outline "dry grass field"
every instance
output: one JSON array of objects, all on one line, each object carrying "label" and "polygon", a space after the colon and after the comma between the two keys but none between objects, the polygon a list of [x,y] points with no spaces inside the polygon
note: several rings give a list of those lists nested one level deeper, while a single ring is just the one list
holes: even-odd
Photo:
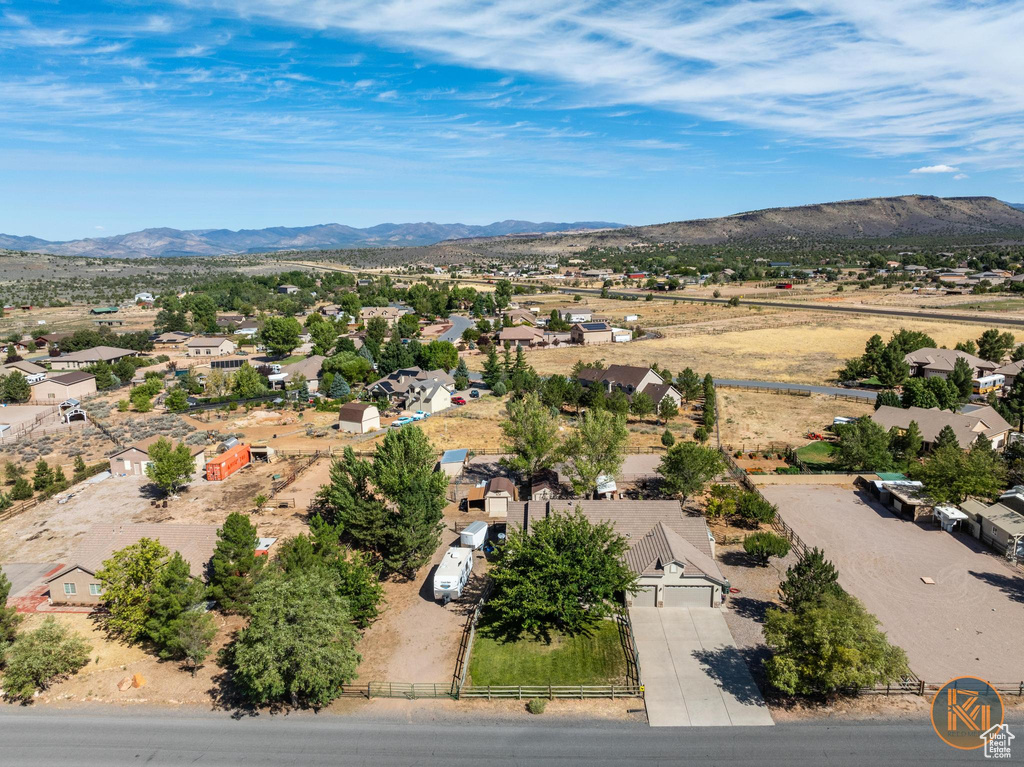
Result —
[{"label": "dry grass field", "polygon": [[808,431],[823,432],[836,416],[858,417],[874,412],[871,404],[836,399],[826,395],[812,395],[808,397],[762,393],[732,389],[720,388],[717,393],[719,408],[719,426],[723,443],[738,449],[749,449],[772,442],[800,446],[807,443],[805,435]]},{"label": "dry grass field", "polygon": [[[658,328],[665,337],[625,344],[538,350],[529,353],[529,360],[541,374],[566,373],[578,359],[592,360],[601,359],[607,364],[648,365],[655,362],[676,372],[688,366],[702,374],[710,372],[716,377],[725,378],[819,384],[834,380],[836,371],[851,357],[862,354],[866,342],[875,332],[886,338],[899,327],[926,332],[941,346],[951,347],[961,340],[978,338],[986,326],[974,324],[901,318],[897,320],[867,316],[847,316],[799,311],[759,313],[750,309],[739,309],[744,315],[699,326],[680,324]],[[999,327],[994,316],[993,327]]]}]

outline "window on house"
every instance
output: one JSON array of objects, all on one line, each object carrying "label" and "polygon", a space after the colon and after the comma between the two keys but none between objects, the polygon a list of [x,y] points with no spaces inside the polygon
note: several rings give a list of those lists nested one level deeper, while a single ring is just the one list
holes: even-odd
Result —
[{"label": "window on house", "polygon": [[94,584],[90,584],[90,595],[95,596],[99,596],[101,593],[101,585],[97,583],[92,583]]},{"label": "window on house", "polygon": [[75,595],[77,592],[75,583],[65,582],[63,585],[65,595]]},{"label": "window on house", "polygon": [[55,399],[55,393],[51,393],[48,393],[48,399]]}]

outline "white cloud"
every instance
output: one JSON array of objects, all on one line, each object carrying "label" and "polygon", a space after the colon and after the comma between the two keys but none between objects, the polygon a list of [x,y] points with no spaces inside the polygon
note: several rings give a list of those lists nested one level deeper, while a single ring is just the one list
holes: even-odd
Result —
[{"label": "white cloud", "polygon": [[[889,154],[973,148],[983,155],[1019,156],[1019,126],[1024,120],[1024,90],[1007,72],[1020,71],[1024,61],[1024,3],[987,0],[951,3],[944,0],[730,0],[724,3],[667,0],[654,4],[640,0],[555,0],[542,4],[521,0],[353,0],[341,4],[318,0],[216,0],[244,18],[262,17],[283,25],[366,36],[401,49],[415,48],[439,61],[532,76],[572,88],[565,105],[645,105],[810,138],[863,147]],[[1008,125],[1015,126],[1014,135],[988,135]]]},{"label": "white cloud", "polygon": [[94,230],[103,231],[105,230],[105,227],[101,225],[96,225],[92,228],[94,228]]},{"label": "white cloud", "polygon": [[957,173],[960,168],[944,164],[938,164],[940,165],[924,166],[912,169],[911,169],[910,173],[915,174],[936,174]]},{"label": "white cloud", "polygon": [[952,177],[955,180],[963,180],[968,178],[969,176],[966,174],[962,173],[958,173]]}]

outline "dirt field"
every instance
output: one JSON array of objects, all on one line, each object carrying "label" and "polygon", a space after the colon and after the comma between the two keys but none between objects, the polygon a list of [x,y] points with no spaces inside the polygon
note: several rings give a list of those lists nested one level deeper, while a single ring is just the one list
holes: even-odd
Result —
[{"label": "dirt field", "polygon": [[[928,682],[942,682],[959,675],[973,675],[996,682],[1013,682],[1024,679],[1024,658],[1019,651],[1019,638],[1024,630],[1024,577],[967,534],[948,534],[935,527],[919,525],[902,519],[868,500],[849,486],[772,486],[761,488],[767,498],[778,505],[781,515],[808,545],[822,547],[839,571],[841,585],[878,617],[890,640],[906,650],[912,670]],[[933,578],[933,586],[921,582],[924,577]]]},{"label": "dirt field", "polygon": [[827,395],[813,395],[806,397],[763,393],[733,389],[719,388],[717,392],[720,413],[719,424],[723,444],[742,450],[756,450],[758,445],[770,443],[784,443],[799,447],[807,443],[806,435],[809,431],[824,432],[836,416],[859,417],[873,412],[873,404],[834,399]]},{"label": "dirt field", "polygon": [[758,313],[755,308],[746,308],[746,315],[699,325],[677,325],[660,327],[665,337],[623,344],[538,350],[527,353],[530,362],[541,374],[566,373],[577,360],[603,360],[607,364],[647,365],[654,362],[677,373],[688,365],[702,375],[708,372],[724,378],[821,384],[835,379],[835,372],[851,357],[862,354],[867,341],[875,332],[886,338],[899,327],[927,332],[941,346],[953,347],[958,341],[978,338],[985,327],[976,325],[920,320],[830,315],[799,311]]}]

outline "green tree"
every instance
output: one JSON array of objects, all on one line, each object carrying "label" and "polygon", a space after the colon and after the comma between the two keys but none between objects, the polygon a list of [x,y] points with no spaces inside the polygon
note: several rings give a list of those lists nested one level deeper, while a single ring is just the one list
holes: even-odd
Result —
[{"label": "green tree", "polygon": [[1019,375],[1014,378],[1012,386],[1003,401],[1004,406],[1016,423],[1018,427],[1018,431],[1024,432],[1024,375]]},{"label": "green tree", "polygon": [[412,367],[415,361],[408,345],[403,343],[398,333],[392,333],[388,343],[382,346],[378,362],[378,375],[385,377],[400,369]]},{"label": "green tree", "polygon": [[0,665],[2,665],[5,652],[10,643],[14,641],[17,632],[17,628],[21,621],[21,617],[17,612],[16,607],[7,607],[6,603],[11,589],[11,584],[5,573],[0,568]]},{"label": "green tree", "polygon": [[948,424],[941,428],[932,445],[933,450],[937,450],[949,447],[959,449],[960,445],[955,433],[951,426]]},{"label": "green tree", "polygon": [[300,324],[294,317],[270,317],[265,322],[259,333],[259,339],[273,354],[283,357],[290,355],[293,350],[300,345],[300,336],[303,330]]},{"label": "green tree", "polygon": [[497,383],[503,381],[505,377],[504,370],[499,360],[495,344],[488,345],[487,357],[483,367],[482,379],[487,387],[492,390]]},{"label": "green tree", "polygon": [[185,412],[188,408],[188,398],[184,389],[179,386],[175,386],[168,394],[164,401],[165,405],[170,412]]},{"label": "green tree", "polygon": [[680,495],[684,501],[688,498],[701,492],[705,485],[724,470],[724,463],[718,451],[710,448],[704,447],[694,442],[681,442],[672,446],[663,457],[657,470],[662,477],[665,491],[672,495]]},{"label": "green tree", "polygon": [[212,615],[198,610],[189,610],[182,613],[174,624],[174,634],[169,641],[168,649],[172,656],[183,659],[190,668],[193,676],[211,652],[211,647],[218,628]]},{"label": "green tree", "polygon": [[20,634],[8,649],[3,680],[4,695],[12,700],[30,701],[36,691],[44,689],[55,680],[75,673],[89,662],[90,646],[86,640],[56,621],[52,616],[48,616],[37,630]]},{"label": "green tree", "polygon": [[115,376],[111,367],[106,361],[101,361],[85,368],[85,371],[95,376],[95,383],[98,390],[103,391],[113,388],[117,385],[118,380]]},{"label": "green tree", "polygon": [[909,364],[904,359],[905,354],[890,344],[883,353],[880,360],[878,368],[875,370],[875,374],[881,385],[887,388],[893,388],[901,385],[907,380],[910,370]]},{"label": "green tree", "polygon": [[993,498],[998,496],[1005,484],[1006,469],[1001,458],[989,447],[976,445],[966,451],[954,446],[937,447],[923,463],[912,465],[909,471],[911,478],[922,482],[925,490],[932,500],[938,503],[961,503],[970,496]]},{"label": "green tree", "polygon": [[53,471],[44,459],[39,459],[36,464],[33,479],[33,488],[37,491],[42,491],[51,487],[54,482],[54,478]]},{"label": "green tree", "polygon": [[642,391],[634,394],[630,406],[630,411],[642,421],[646,417],[652,414],[656,411],[655,403],[649,395]]},{"label": "green tree", "polygon": [[777,508],[763,497],[760,493],[752,491],[743,491],[736,496],[735,514],[749,526],[756,528],[763,524],[771,524],[777,516]]},{"label": "green tree", "polygon": [[683,396],[684,400],[688,402],[700,396],[701,390],[700,378],[691,368],[687,367],[678,375],[676,382],[680,392]]},{"label": "green tree", "polygon": [[355,649],[358,635],[352,624],[347,603],[340,595],[337,575],[327,569],[315,568],[290,574],[270,570],[253,591],[250,625],[240,631],[232,651],[235,680],[248,700],[259,706],[283,700],[296,707],[306,705],[319,708],[327,705],[340,694],[341,686],[352,681],[361,658]]},{"label": "green tree", "polygon": [[244,362],[232,377],[230,386],[232,394],[241,399],[250,399],[264,395],[268,389],[267,379],[263,377],[260,373],[247,362]]},{"label": "green tree", "polygon": [[506,542],[499,550],[491,575],[495,587],[487,605],[493,625],[504,635],[514,638],[524,632],[539,637],[548,637],[553,630],[572,635],[586,632],[598,620],[611,614],[615,608],[617,595],[623,592],[635,593],[635,575],[623,559],[629,543],[607,523],[593,524],[578,509],[572,514],[557,513],[531,524],[528,534],[518,527],[511,528]]},{"label": "green tree", "polygon": [[253,584],[259,569],[255,552],[258,541],[257,529],[243,513],[233,512],[226,519],[223,525],[217,532],[218,540],[212,557],[209,584],[209,595],[223,611],[244,614],[248,612]]},{"label": "green tree", "polygon": [[616,388],[608,395],[603,408],[615,415],[625,417],[630,411],[630,403],[625,393],[620,388]]},{"label": "green tree", "polygon": [[312,349],[313,353],[325,356],[329,356],[334,348],[339,334],[337,328],[332,321],[323,321],[314,324],[309,329],[310,334],[313,345]]},{"label": "green tree", "polygon": [[139,386],[132,390],[130,397],[131,403],[137,411],[141,413],[150,412],[152,409],[152,396],[146,386]]},{"label": "green tree", "polygon": [[418,427],[406,427],[400,430],[390,430],[376,446],[373,462],[356,458],[352,449],[347,447],[342,457],[331,465],[329,484],[321,488],[317,496],[325,522],[340,526],[344,536],[362,550],[372,552],[380,563],[384,574],[398,573],[410,579],[428,561],[439,544],[443,509],[446,503],[447,477],[441,472],[435,472],[436,455],[426,436]]},{"label": "green tree", "polygon": [[667,448],[672,447],[675,443],[675,438],[670,429],[666,428],[663,433],[661,437],[661,442],[663,446]]},{"label": "green tree", "polygon": [[459,359],[458,352],[452,342],[436,340],[431,342],[422,348],[422,367],[432,370],[437,369],[448,371],[456,367]]},{"label": "green tree", "polygon": [[838,572],[831,562],[826,560],[822,551],[816,547],[803,552],[796,563],[787,569],[786,579],[780,584],[779,591],[783,605],[791,612],[819,604],[826,595],[838,595],[843,591],[838,584]]},{"label": "green tree", "polygon": [[[947,379],[948,383],[957,395],[957,404],[969,401],[973,391],[973,383],[974,373],[970,364],[963,357],[958,357],[955,361],[954,366]],[[930,380],[943,380],[937,377]]]},{"label": "green tree", "polygon": [[853,423],[840,425],[834,428],[839,437],[834,456],[834,462],[837,467],[849,471],[887,471],[892,468],[893,458],[890,446],[890,438],[887,431],[867,416],[858,419]]},{"label": "green tree", "polygon": [[990,329],[983,332],[977,340],[978,356],[988,361],[1000,363],[1013,347],[1015,340],[1013,334],[1006,332],[1001,332],[996,329]]},{"label": "green tree", "polygon": [[897,407],[903,407],[900,395],[896,392],[892,390],[885,390],[878,393],[875,402],[875,410],[882,406]]},{"label": "green tree", "polygon": [[934,392],[928,388],[924,380],[920,378],[913,378],[904,383],[901,399],[901,406],[905,408],[915,407],[927,409],[938,408],[940,405],[939,401]]},{"label": "green tree", "polygon": [[96,576],[101,585],[106,612],[102,618],[108,631],[129,641],[134,641],[146,634],[152,592],[158,573],[169,551],[157,541],[143,537],[136,543],[114,552],[110,559],[104,561]]},{"label": "green tree", "polygon": [[771,557],[782,558],[788,555],[790,548],[790,542],[785,538],[772,532],[760,531],[746,536],[743,543],[744,551],[753,558],[762,566],[767,566]]},{"label": "green tree", "polygon": [[1010,358],[1012,362],[1016,362],[1024,360],[1024,344],[1017,344],[1011,353]]},{"label": "green tree", "polygon": [[26,402],[31,398],[31,388],[25,376],[19,370],[13,370],[10,374],[3,378],[0,394],[5,402],[13,402],[17,403]]},{"label": "green tree", "polygon": [[389,327],[387,321],[382,317],[372,317],[366,324],[366,336],[377,344],[382,344],[388,332]]},{"label": "green tree", "polygon": [[507,416],[500,424],[504,439],[501,450],[510,456],[502,460],[504,464],[527,478],[531,478],[541,470],[549,468],[560,458],[562,445],[559,433],[559,419],[552,415],[551,409],[542,402],[537,394],[531,393],[518,400],[510,400],[506,406]]},{"label": "green tree", "polygon": [[10,494],[10,498],[14,501],[20,501],[30,499],[33,495],[33,486],[23,477],[18,477],[15,481]]},{"label": "green tree", "polygon": [[919,427],[916,421],[911,421],[906,431],[900,435],[897,445],[898,450],[902,457],[907,461],[912,461],[919,457],[923,448],[923,438]]},{"label": "green tree", "polygon": [[977,355],[977,347],[973,340],[965,340],[957,343],[953,348],[957,351],[961,351],[973,355]]},{"label": "green tree", "polygon": [[819,695],[871,686],[896,680],[907,671],[906,657],[902,650],[889,644],[885,635],[879,630],[877,619],[866,611],[858,601],[845,594],[825,594],[819,602],[794,612],[768,609],[763,633],[772,655],[765,663],[768,681],[776,688],[788,694]]},{"label": "green tree", "polygon": [[172,447],[170,440],[162,437],[149,448],[149,462],[146,467],[146,475],[168,495],[173,495],[182,487],[187,484],[195,471],[195,460],[185,442],[179,442],[176,447]]},{"label": "green tree", "polygon": [[667,424],[669,420],[677,416],[678,414],[678,407],[672,397],[666,395],[662,399],[658,406],[658,414],[662,421]]},{"label": "green tree", "polygon": [[880,368],[883,367],[883,357],[886,347],[880,335],[876,334],[870,338],[866,344],[864,354],[862,358],[865,368],[865,372],[872,375],[877,373]]},{"label": "green tree", "polygon": [[189,564],[179,552],[175,552],[158,570],[153,581],[148,608],[148,617],[145,624],[146,634],[157,648],[161,658],[176,657],[177,649],[175,644],[178,634],[179,622],[183,614],[195,608],[203,600],[205,588],[201,580],[191,577]]},{"label": "green tree", "polygon": [[576,494],[585,497],[592,496],[597,490],[599,478],[604,476],[614,478],[618,476],[624,459],[624,451],[629,435],[624,418],[604,410],[590,409],[579,418],[576,431],[565,441],[565,454],[571,458],[566,467]]},{"label": "green tree", "polygon": [[351,389],[348,383],[342,375],[339,374],[334,376],[329,392],[329,396],[333,399],[339,399],[347,396],[351,393]]}]

